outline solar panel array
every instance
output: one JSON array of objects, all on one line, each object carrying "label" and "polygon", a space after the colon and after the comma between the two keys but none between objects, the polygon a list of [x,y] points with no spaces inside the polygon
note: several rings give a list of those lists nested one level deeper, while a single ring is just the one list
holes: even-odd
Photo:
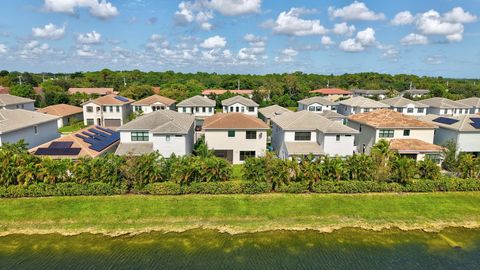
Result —
[{"label": "solar panel array", "polygon": [[92,128],[88,130],[88,132],[84,131],[80,134],[76,134],[76,136],[82,139],[86,143],[90,144],[89,148],[95,151],[100,152],[106,148],[119,140],[120,138],[119,132],[115,132],[115,131],[97,126],[95,129]]},{"label": "solar panel array", "polygon": [[469,124],[476,129],[480,129],[480,118],[476,117],[473,117],[469,119],[473,122],[471,123]]},{"label": "solar panel array", "polygon": [[459,121],[458,119],[454,119],[445,117],[439,117],[432,120],[433,121],[439,123],[450,125],[451,125],[458,122]]},{"label": "solar panel array", "polygon": [[75,156],[79,154],[81,150],[81,148],[55,148],[48,147],[50,148],[38,148],[35,153],[35,155],[40,155],[59,156]]},{"label": "solar panel array", "polygon": [[69,141],[64,141],[60,142],[52,142],[49,146],[49,148],[70,148],[73,144],[73,142]]},{"label": "solar panel array", "polygon": [[123,102],[127,102],[130,100],[126,98],[121,96],[115,96],[115,99],[119,100]]}]

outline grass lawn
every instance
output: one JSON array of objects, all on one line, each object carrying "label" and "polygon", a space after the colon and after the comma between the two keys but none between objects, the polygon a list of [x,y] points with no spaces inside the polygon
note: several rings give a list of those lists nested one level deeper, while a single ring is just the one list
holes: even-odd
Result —
[{"label": "grass lawn", "polygon": [[354,227],[376,229],[399,227],[403,229],[427,229],[438,230],[448,226],[457,226],[478,227],[480,223],[480,193],[465,193],[387,194],[367,194],[351,195],[329,194],[303,194],[219,195],[149,196],[132,195],[97,197],[62,197],[40,198],[0,199],[0,234],[21,233],[76,233],[85,232],[115,234],[130,232],[141,232],[153,230],[166,231],[180,231],[199,227],[234,232],[248,232],[279,229],[316,229],[324,231],[345,227]]},{"label": "grass lawn", "polygon": [[79,123],[67,126],[62,127],[57,130],[61,133],[71,133],[79,130],[85,127],[86,127],[82,122]]}]

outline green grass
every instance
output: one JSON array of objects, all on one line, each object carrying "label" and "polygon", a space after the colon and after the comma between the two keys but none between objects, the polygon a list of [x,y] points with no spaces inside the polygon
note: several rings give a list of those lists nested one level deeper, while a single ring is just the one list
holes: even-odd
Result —
[{"label": "green grass", "polygon": [[86,127],[82,122],[71,125],[62,127],[57,130],[61,133],[71,133],[79,130]]},{"label": "green grass", "polygon": [[130,195],[103,197],[62,197],[40,198],[0,199],[0,234],[17,233],[45,233],[49,232],[70,233],[86,232],[101,233],[139,232],[152,230],[175,231],[201,227],[236,232],[282,229],[312,229],[327,230],[344,227],[383,228],[394,226],[406,229],[439,229],[449,226],[466,226],[475,227],[480,224],[480,193],[459,193],[391,194],[363,194],[359,195],[311,194],[217,195],[151,196]]}]

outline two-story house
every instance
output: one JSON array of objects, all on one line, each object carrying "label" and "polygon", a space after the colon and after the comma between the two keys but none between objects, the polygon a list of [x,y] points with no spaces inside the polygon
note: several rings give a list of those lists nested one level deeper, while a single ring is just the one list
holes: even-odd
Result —
[{"label": "two-story house", "polygon": [[426,114],[445,115],[449,116],[469,114],[472,106],[445,98],[437,97],[426,99],[420,101],[420,102],[429,106]]},{"label": "two-story house", "polygon": [[105,127],[119,127],[128,122],[128,116],[132,113],[132,109],[131,104],[134,100],[120,96],[116,95],[106,95],[93,100],[82,103],[83,108],[84,124],[87,125],[95,125]]},{"label": "two-story house", "polygon": [[120,133],[120,143],[116,151],[117,155],[139,155],[152,152],[157,150],[163,157],[168,157],[174,154],[178,156],[182,156],[191,154],[193,150],[194,138],[194,125],[195,119],[192,115],[180,113],[170,110],[159,110],[139,117],[131,121],[117,129]]},{"label": "two-story house", "polygon": [[32,148],[44,143],[50,141],[59,137],[57,123],[58,117],[23,109],[7,109],[5,110],[0,110],[0,146],[4,143],[15,143],[23,139],[28,144],[28,148]]},{"label": "two-story house", "polygon": [[250,157],[259,157],[264,156],[266,152],[267,136],[267,131],[269,128],[263,121],[256,117],[242,113],[234,113],[218,113],[213,116],[206,118],[203,127],[205,141],[209,149],[213,150],[215,155],[226,159],[234,164],[240,164]]},{"label": "two-story house", "polygon": [[358,153],[370,153],[372,148],[379,140],[384,139],[390,142],[390,148],[401,155],[410,157],[416,160],[422,160],[425,156],[429,156],[433,160],[440,164],[442,157],[443,147],[433,144],[435,131],[438,126],[428,122],[419,120],[414,117],[405,115],[398,112],[386,109],[382,109],[367,113],[353,115],[349,116],[347,125],[359,131],[355,138],[355,143]]},{"label": "two-story house", "polygon": [[78,122],[83,122],[83,108],[67,104],[56,104],[54,105],[48,106],[37,110],[37,112],[53,115],[59,117],[57,123],[59,128]]},{"label": "two-story house", "polygon": [[321,88],[323,89],[318,89],[310,91],[310,93],[314,93],[317,94],[322,97],[331,101],[337,101],[341,99],[346,99],[352,97],[353,97],[353,92],[348,91],[343,89],[335,88]]},{"label": "two-story house", "polygon": [[471,107],[470,112],[470,114],[476,114],[480,113],[480,97],[470,97],[472,98],[468,98],[456,101]]},{"label": "two-story house", "polygon": [[375,110],[388,108],[389,106],[383,103],[367,98],[361,96],[357,96],[352,98],[344,100],[338,101],[339,105],[337,107],[337,112],[341,114],[346,116],[350,115],[373,111]]},{"label": "two-story house", "polygon": [[427,121],[440,127],[438,129],[435,133],[434,143],[438,145],[445,145],[447,142],[452,141],[456,143],[458,148],[458,152],[470,153],[480,157],[480,115],[467,115],[449,116],[427,115],[419,118],[422,120]]},{"label": "two-story house", "polygon": [[389,106],[392,110],[408,115],[416,116],[423,115],[427,115],[428,105],[402,97],[395,97],[393,98],[385,99],[381,101],[383,103]]},{"label": "two-story house", "polygon": [[307,111],[300,111],[294,113],[284,114],[272,119],[272,144],[273,148],[279,157],[284,159],[309,155],[320,156],[326,155],[331,156],[349,156],[353,154],[354,150],[354,135],[359,132],[340,123],[332,121],[318,114]]},{"label": "two-story house", "polygon": [[177,104],[177,112],[182,113],[189,114],[194,116],[196,120],[196,126],[199,130],[203,124],[204,119],[211,116],[215,114],[216,101],[210,99],[206,97],[197,95],[184,100]]},{"label": "two-story house", "polygon": [[298,101],[298,111],[301,111],[305,110],[316,113],[322,113],[322,112],[331,110],[336,111],[336,106],[339,104],[337,103],[329,100],[318,96],[315,96]]},{"label": "two-story house", "polygon": [[226,99],[221,102],[223,108],[223,112],[225,113],[238,112],[243,113],[248,115],[257,116],[258,114],[258,109],[259,105],[257,103],[250,99],[246,98],[242,96],[234,96],[234,97]]},{"label": "two-story house", "polygon": [[269,125],[271,124],[271,119],[272,119],[282,114],[287,113],[292,113],[292,111],[288,109],[275,104],[270,106],[262,108],[259,109],[259,118]]},{"label": "two-story house", "polygon": [[20,97],[8,94],[0,94],[0,109],[22,109],[32,111],[34,111],[34,100],[28,98]]},{"label": "two-story house", "polygon": [[359,96],[369,98],[374,98],[380,100],[386,98],[389,91],[387,90],[371,90],[361,89],[357,89],[352,92],[354,92],[354,96]]},{"label": "two-story house", "polygon": [[159,110],[175,110],[175,105],[176,101],[172,99],[163,96],[157,95],[153,95],[137,101],[136,101],[132,103],[133,111],[138,114],[146,114]]}]

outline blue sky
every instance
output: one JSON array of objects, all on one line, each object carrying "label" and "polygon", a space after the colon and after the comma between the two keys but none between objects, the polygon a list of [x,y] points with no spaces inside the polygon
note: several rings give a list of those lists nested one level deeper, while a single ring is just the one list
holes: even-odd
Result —
[{"label": "blue sky", "polygon": [[17,0],[2,2],[0,12],[0,69],[40,72],[69,72],[101,69],[159,71],[171,70],[185,72],[250,73],[261,74],[300,71],[308,73],[335,74],[363,72],[402,73],[451,77],[480,78],[480,0],[460,1],[442,0],[360,1],[250,0],[193,0],[189,1],[145,0]]}]

